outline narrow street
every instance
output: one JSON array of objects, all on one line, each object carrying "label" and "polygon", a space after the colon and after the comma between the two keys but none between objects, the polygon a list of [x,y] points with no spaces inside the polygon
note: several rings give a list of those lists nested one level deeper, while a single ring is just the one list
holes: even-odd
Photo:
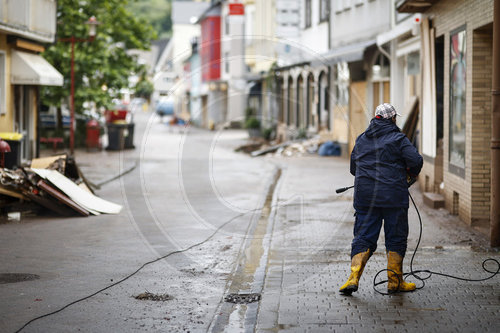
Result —
[{"label": "narrow street", "polygon": [[500,321],[500,0],[80,0],[0,0],[0,332],[205,332],[216,333],[337,332],[499,332]]},{"label": "narrow street", "polygon": [[[380,247],[368,264],[358,294],[350,298],[340,295],[337,290],[347,276],[350,243],[353,223],[352,192],[336,195],[334,188],[350,185],[352,178],[348,173],[347,160],[339,158],[304,157],[284,158],[272,157],[254,158],[232,151],[238,144],[245,142],[246,133],[242,131],[209,132],[190,128],[185,134],[178,128],[170,129],[152,114],[140,113],[136,115],[136,149],[120,153],[100,152],[96,153],[78,152],[77,159],[88,178],[99,183],[136,164],[134,171],[104,185],[98,193],[101,197],[125,205],[120,215],[104,215],[87,218],[41,218],[0,225],[1,268],[6,272],[38,274],[40,279],[0,285],[2,295],[0,325],[2,332],[14,332],[30,319],[48,313],[113,283],[133,272],[147,261],[179,251],[146,267],[122,283],[53,315],[30,324],[24,332],[58,332],[75,331],[98,332],[207,332],[294,332],[345,331],[370,332],[378,329],[391,331],[403,327],[409,331],[470,331],[494,332],[500,323],[498,313],[500,307],[498,278],[483,282],[464,282],[433,276],[422,290],[405,295],[382,296],[373,291],[371,279],[378,270],[385,268],[385,252]],[[424,227],[422,247],[415,260],[415,266],[473,278],[488,276],[481,269],[481,262],[488,257],[499,258],[498,252],[487,253],[481,246],[481,236],[443,211],[431,211],[420,204]],[[252,293],[260,295],[261,301],[238,304],[226,301],[229,294],[243,295]],[[409,253],[413,250],[418,234],[417,216],[411,207]],[[132,297],[146,292],[170,296],[164,301],[137,300]],[[415,189],[415,198],[421,197]]]},{"label": "narrow street", "polygon": [[[37,274],[41,279],[27,282],[0,285],[2,295],[0,327],[2,332],[14,331],[31,318],[51,311],[108,285],[134,271],[144,263],[173,251],[180,250],[205,240],[224,224],[230,222],[204,244],[148,266],[127,281],[88,300],[75,305],[58,314],[32,324],[25,331],[72,331],[79,328],[85,331],[103,331],[163,330],[170,326],[173,332],[206,327],[223,296],[225,286],[250,224],[259,217],[261,207],[277,168],[273,164],[231,152],[233,145],[245,138],[245,133],[228,133],[216,138],[217,145],[212,147],[214,133],[194,130],[186,137],[175,129],[173,133],[153,115],[136,114],[136,149],[122,153],[95,153],[77,152],[77,160],[88,178],[97,183],[126,169],[138,161],[138,167],[123,177],[105,185],[98,193],[103,198],[124,205],[125,209],[118,215],[104,215],[88,218],[42,218],[1,225],[0,239],[2,270],[6,272],[21,272]],[[167,293],[174,298],[168,302],[137,301],[131,297],[147,291],[157,294]],[[211,152],[214,159],[207,160]]]}]

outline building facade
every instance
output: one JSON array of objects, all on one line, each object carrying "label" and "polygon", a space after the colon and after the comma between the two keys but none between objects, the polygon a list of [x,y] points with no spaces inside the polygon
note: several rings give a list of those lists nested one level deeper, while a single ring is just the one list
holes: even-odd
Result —
[{"label": "building facade", "polygon": [[223,62],[222,38],[224,25],[222,15],[223,6],[222,2],[216,2],[201,15],[198,21],[201,27],[201,33],[199,49],[202,81],[201,88],[201,111],[202,127],[212,129],[218,124],[224,123],[227,118],[228,108],[228,86],[227,81],[223,79],[223,67],[229,65]]},{"label": "building facade", "polygon": [[176,113],[186,118],[190,111],[189,106],[190,100],[188,87],[190,82],[183,79],[185,70],[185,63],[191,54],[191,43],[193,39],[199,37],[201,33],[200,25],[195,24],[198,18],[211,4],[204,1],[172,1],[172,36],[171,41],[172,45],[171,56],[171,67],[170,71],[174,73],[176,80],[174,88],[171,92],[175,97],[176,103]]},{"label": "building facade", "polygon": [[198,37],[197,38],[192,39],[192,53],[186,62],[185,80],[189,85],[188,89],[189,93],[189,106],[191,122],[196,126],[201,127],[207,123],[207,119],[203,118],[202,109],[201,82],[202,83],[201,61],[199,51],[198,53],[199,41]]},{"label": "building facade", "polygon": [[277,84],[279,97],[278,128],[277,132],[279,141],[305,136],[329,129],[329,68],[323,57],[329,46],[329,14],[330,2],[317,0],[301,0],[299,1],[279,1],[277,9],[277,17],[280,17],[280,40],[277,44],[280,51],[278,55],[278,65],[276,69],[278,80]]},{"label": "building facade", "polygon": [[[488,233],[492,198],[490,187],[492,172],[490,167],[493,11],[493,0],[362,0],[344,1],[302,0],[238,1],[214,1],[201,19],[201,37],[200,58],[202,70],[202,83],[200,89],[202,114],[206,113],[204,124],[226,120],[229,96],[235,95],[232,86],[242,89],[246,81],[247,106],[257,109],[263,127],[274,127],[279,141],[319,134],[322,138],[336,141],[341,145],[344,156],[349,156],[357,136],[366,129],[377,105],[384,102],[392,103],[401,115],[398,124],[423,155],[425,161],[420,180],[422,191],[442,196],[446,209],[471,225]],[[244,18],[234,21],[228,18],[231,3],[246,5]],[[214,113],[206,111],[214,103],[207,100],[222,102]],[[231,30],[246,37],[239,39],[232,35]],[[238,111],[244,110],[239,100]],[[247,68],[242,70],[241,58]],[[233,29],[235,21],[240,25]]]},{"label": "building facade", "polygon": [[40,100],[39,95],[39,86],[44,85],[63,86],[63,76],[44,59],[39,54],[44,51],[44,44],[54,42],[56,34],[56,0],[19,0],[15,1],[1,0],[0,5],[0,130],[4,138],[15,137],[19,140],[18,162],[26,161],[36,156],[38,152],[38,125]]},{"label": "building facade", "polygon": [[277,101],[274,82],[272,78],[272,68],[276,66],[278,59],[278,52],[276,40],[277,26],[276,1],[272,0],[248,0],[244,2],[245,8],[245,62],[248,70],[246,74],[247,84],[247,113],[251,114],[260,120],[261,126],[264,131],[272,132],[277,123]]},{"label": "building facade", "polygon": [[443,195],[446,209],[460,217],[463,221],[489,234],[491,196],[490,185],[491,176],[490,161],[491,123],[492,56],[493,34],[493,1],[488,0],[452,1],[430,1],[427,7],[414,8],[411,1],[400,1],[398,9],[401,12],[421,11],[423,16],[421,33],[422,67],[421,71],[423,92],[421,114],[421,152],[425,161],[420,180],[423,191],[437,193]]},{"label": "building facade", "polygon": [[390,63],[387,52],[376,44],[376,36],[391,29],[391,15],[394,5],[393,1],[371,1],[367,0],[347,1],[303,0],[298,2],[300,22],[299,27],[299,56],[294,63],[279,67],[280,76],[278,80],[281,97],[278,132],[281,139],[286,139],[320,132],[323,138],[333,140],[340,143],[344,157],[349,154],[356,138],[366,127],[373,114],[376,103],[390,100]]},{"label": "building facade", "polygon": [[356,137],[365,130],[374,114],[375,107],[380,103],[390,101],[390,60],[386,51],[376,45],[376,39],[378,35],[391,29],[393,1],[379,1],[359,0],[355,1],[333,1],[331,12],[331,28],[330,32],[331,50],[324,56],[331,65],[331,73],[332,98],[331,117],[332,138],[342,146],[342,150],[348,154],[352,151]]}]

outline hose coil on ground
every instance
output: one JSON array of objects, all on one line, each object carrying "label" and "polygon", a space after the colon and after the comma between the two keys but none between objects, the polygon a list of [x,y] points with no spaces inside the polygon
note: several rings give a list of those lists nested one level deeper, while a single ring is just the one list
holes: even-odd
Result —
[{"label": "hose coil on ground", "polygon": [[[425,287],[425,281],[432,277],[434,275],[442,276],[448,278],[464,281],[473,282],[479,282],[491,279],[500,273],[500,262],[493,258],[487,258],[482,263],[482,269],[486,272],[491,274],[489,277],[474,279],[460,277],[444,273],[424,269],[418,270],[413,270],[413,265],[414,259],[419,247],[422,237],[423,226],[421,216],[414,200],[410,193],[410,198],[417,213],[420,227],[418,241],[410,261],[410,272],[403,274],[404,278],[411,277],[415,278],[421,285],[416,287],[416,291]],[[388,282],[388,280],[382,280],[377,282],[377,279],[380,274],[391,271],[391,272],[395,273],[394,271],[387,269],[381,269],[375,275],[373,281],[373,289],[378,293],[382,295],[391,295],[398,292],[383,292],[376,287]],[[496,263],[496,271],[486,268],[488,262]],[[402,282],[397,274],[398,280],[398,290],[401,283]],[[420,274],[427,274],[424,276],[418,275]]]}]

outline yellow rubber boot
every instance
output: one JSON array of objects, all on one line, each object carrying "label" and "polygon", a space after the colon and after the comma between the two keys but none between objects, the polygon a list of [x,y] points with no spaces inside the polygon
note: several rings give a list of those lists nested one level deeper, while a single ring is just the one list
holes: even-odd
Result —
[{"label": "yellow rubber boot", "polygon": [[342,294],[349,295],[358,290],[359,280],[363,272],[365,266],[370,256],[370,252],[369,248],[366,252],[362,252],[357,254],[352,257],[351,264],[351,272],[349,277],[346,283],[339,290]]},{"label": "yellow rubber boot", "polygon": [[388,287],[387,285],[388,292],[395,292],[399,291],[404,292],[414,291],[416,289],[416,285],[413,283],[404,281],[403,276],[402,267],[403,257],[396,252],[390,251],[387,253],[388,263],[387,267],[388,271]]}]

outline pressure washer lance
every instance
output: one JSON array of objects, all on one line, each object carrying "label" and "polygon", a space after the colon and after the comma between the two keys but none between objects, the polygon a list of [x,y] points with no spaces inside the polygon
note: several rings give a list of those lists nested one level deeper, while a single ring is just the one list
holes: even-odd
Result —
[{"label": "pressure washer lance", "polygon": [[[494,277],[500,273],[500,262],[493,258],[487,258],[482,263],[483,270],[491,274],[490,276],[478,279],[474,279],[464,278],[430,270],[413,270],[413,262],[421,241],[422,237],[423,226],[421,216],[414,200],[409,192],[409,196],[417,213],[420,227],[418,241],[410,261],[410,272],[405,274],[404,273],[404,278],[411,276],[422,283],[422,285],[417,287],[416,290],[424,288],[425,284],[425,280],[429,279],[433,275],[437,275],[458,280],[472,282],[479,282],[488,280]],[[391,271],[395,273],[394,271],[387,269],[381,269],[375,275],[373,281],[373,287],[376,292],[382,295],[390,295],[398,292],[383,292],[377,289],[377,286],[388,282],[388,280],[382,280],[377,283],[377,277],[381,274],[387,271]],[[408,188],[409,187],[416,182],[417,178],[409,175],[407,177]],[[496,263],[497,267],[496,271],[489,270],[485,265],[489,262]],[[342,193],[354,187],[355,185],[336,189],[336,193]],[[427,274],[426,276],[417,275],[422,273]],[[396,273],[397,278],[399,279],[399,277]],[[398,282],[401,284],[402,280]]]},{"label": "pressure washer lance", "polygon": [[[409,174],[408,172],[407,174],[407,184],[408,188],[414,184],[417,181],[417,177]],[[349,186],[341,188],[336,189],[336,192],[337,194],[342,193],[352,188],[354,188],[355,185],[351,185],[353,186]]]},{"label": "pressure washer lance", "polygon": [[337,194],[342,193],[354,187],[354,185],[346,187],[336,189],[336,192]]}]

